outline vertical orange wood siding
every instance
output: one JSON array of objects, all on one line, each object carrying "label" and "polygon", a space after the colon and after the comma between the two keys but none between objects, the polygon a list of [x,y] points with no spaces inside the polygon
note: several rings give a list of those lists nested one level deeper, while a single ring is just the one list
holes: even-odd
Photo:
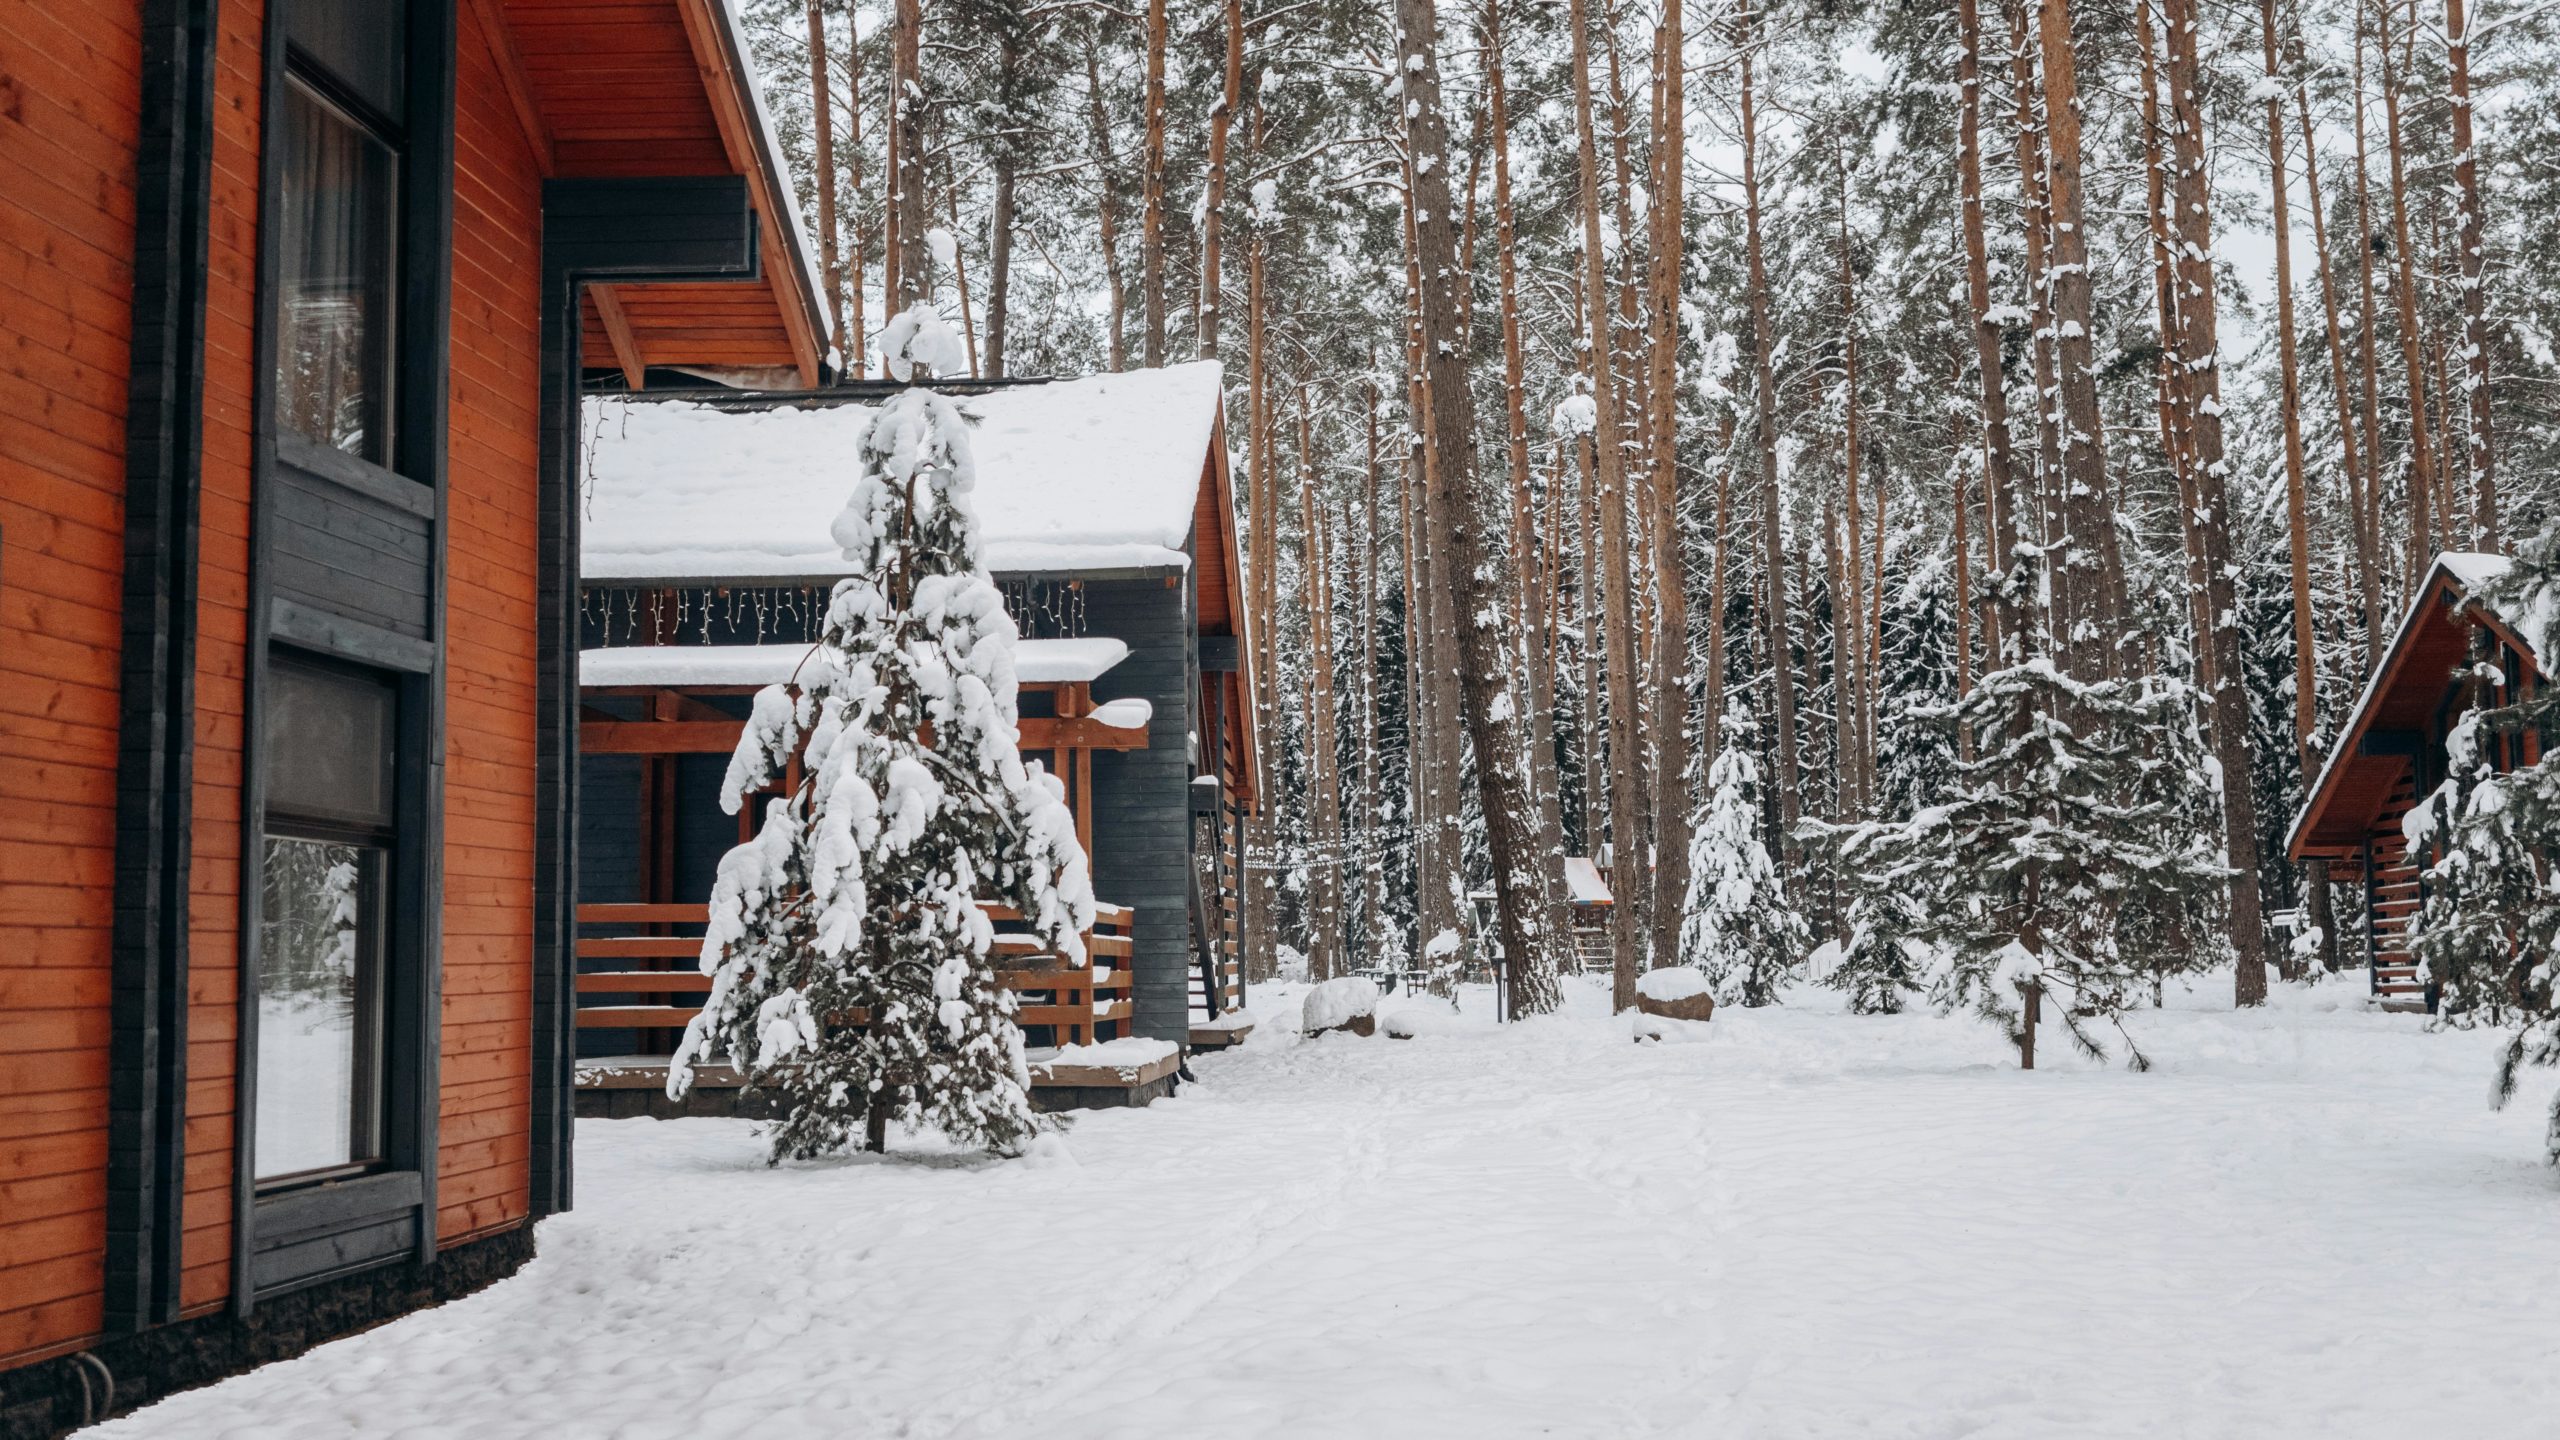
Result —
[{"label": "vertical orange wood siding", "polygon": [[99,1328],[104,1276],[110,951],[122,568],[123,464],[134,216],[132,188],[139,123],[140,36],[134,6],[0,0],[0,1361],[75,1341]]},{"label": "vertical orange wood siding", "polygon": [[[92,1340],[101,1325],[123,469],[140,42],[131,5],[0,0],[0,630],[0,1367]],[[460,21],[449,486],[444,997],[438,1234],[447,1245],[519,1222],[527,1214],[533,817],[540,172],[470,6]],[[218,1309],[229,1294],[239,971],[238,886],[254,392],[263,3],[225,0],[217,40],[198,608],[183,1299],[190,1314]]]},{"label": "vertical orange wood siding", "polygon": [[447,529],[447,650],[442,1052],[438,1232],[446,1244],[518,1222],[527,1214],[529,1175],[535,729],[541,175],[473,6],[465,5],[457,39],[456,160]]}]

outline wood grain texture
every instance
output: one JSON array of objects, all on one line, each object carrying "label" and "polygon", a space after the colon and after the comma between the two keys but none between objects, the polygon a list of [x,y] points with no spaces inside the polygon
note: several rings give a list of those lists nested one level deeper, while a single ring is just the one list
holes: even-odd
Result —
[{"label": "wood grain texture", "polygon": [[0,982],[24,998],[0,1039],[0,1109],[14,1116],[0,1140],[0,1364],[92,1335],[101,1325],[106,1235],[108,1023],[98,989],[109,976],[112,889],[99,865],[114,849],[126,394],[135,216],[131,181],[139,138],[140,26],[134,7],[0,1],[0,313],[0,404],[10,416],[12,442],[0,451],[0,695],[0,809],[22,812],[7,837],[60,857],[30,866],[26,850],[0,855]]}]

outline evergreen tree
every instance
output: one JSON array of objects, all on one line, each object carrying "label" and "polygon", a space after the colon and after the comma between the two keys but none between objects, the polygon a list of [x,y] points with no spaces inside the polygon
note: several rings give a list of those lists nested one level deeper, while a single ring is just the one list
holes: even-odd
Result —
[{"label": "evergreen tree", "polygon": [[2160,677],[2083,683],[2041,657],[1988,674],[1952,715],[1974,738],[1977,758],[1960,765],[1953,796],[1903,822],[1854,827],[1841,837],[1845,867],[1879,933],[1893,940],[1887,920],[1903,921],[1934,953],[1931,996],[1942,1009],[1968,1008],[2020,1037],[2022,991],[2033,986],[2049,997],[2076,1046],[2094,1057],[2106,1053],[2089,1022],[2115,1022],[2144,980],[2211,962],[2217,902],[2228,873],[2217,861],[2210,814],[2192,777],[2206,773],[2192,690]]},{"label": "evergreen tree", "polygon": [[1780,985],[1810,945],[1809,926],[1792,904],[1760,831],[1764,806],[1752,718],[1738,707],[1723,716],[1722,743],[1707,775],[1707,793],[1694,822],[1689,857],[1689,883],[1680,935],[1682,961],[1702,971],[1712,981],[1719,1002],[1758,1006],[1776,1002]]},{"label": "evergreen tree", "polygon": [[[2560,763],[2546,747],[2560,720],[2560,698],[2545,684],[2527,696],[2473,709],[2457,722],[2448,739],[2449,776],[2409,819],[2412,843],[2437,857],[2427,870],[2413,946],[2426,978],[2439,991],[2442,1023],[2457,1027],[2503,1027],[2514,1031],[2500,1056],[2492,1103],[2502,1106],[2512,1097],[2523,1067],[2560,1065],[2560,884],[2555,884],[2553,857],[2560,854]],[[2538,657],[2560,651],[2560,527],[2528,543],[2506,573],[2478,587],[2478,602],[2517,626]],[[2476,658],[2466,679],[2483,696],[2506,679],[2498,666]],[[2518,758],[2537,736],[2545,747],[2538,761],[2499,772],[2496,760]],[[2560,1164],[2560,1100],[2556,1100],[2547,1135],[2548,1154]]]},{"label": "evergreen tree", "polygon": [[1953,647],[1955,600],[1951,566],[1946,556],[1932,554],[1913,567],[1886,606],[1880,688],[1879,761],[1881,819],[1907,818],[1940,799],[1954,780],[1956,760],[1952,729],[1942,720],[1931,720],[1956,701]]},{"label": "evergreen tree", "polygon": [[[723,786],[723,805],[732,811],[799,765],[798,782],[768,804],[759,833],[723,858],[710,902],[702,965],[713,986],[670,1066],[669,1095],[684,1094],[696,1060],[723,1049],[755,1085],[780,1091],[787,1111],[770,1138],[775,1161],[841,1150],[866,1119],[872,1149],[882,1145],[887,1121],[933,1126],[960,1143],[1010,1151],[1036,1131],[1013,996],[997,985],[984,898],[1012,907],[1041,942],[1078,961],[1095,902],[1061,784],[1017,753],[1015,625],[979,558],[968,425],[949,399],[918,386],[882,405],[860,445],[860,476],[832,534],[856,572],[836,586],[822,639],[800,671],[797,696],[779,685],[760,692]],[[905,379],[913,361],[951,372],[963,364],[955,336],[921,304],[882,335],[892,374]]]}]

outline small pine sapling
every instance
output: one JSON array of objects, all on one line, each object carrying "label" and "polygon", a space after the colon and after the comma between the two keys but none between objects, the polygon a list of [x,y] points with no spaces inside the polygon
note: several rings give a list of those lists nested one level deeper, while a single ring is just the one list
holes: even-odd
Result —
[{"label": "small pine sapling", "polygon": [[[2546,682],[2468,711],[2448,734],[2448,777],[2406,820],[2412,852],[2431,855],[2411,944],[2425,978],[2438,992],[2439,1024],[2457,1028],[2498,1027],[2514,1032],[2500,1054],[2492,1104],[2508,1103],[2526,1066],[2560,1066],[2560,870],[2560,769],[2547,740],[2560,725],[2560,698]],[[2524,545],[2507,572],[2478,587],[2477,602],[2515,627],[2536,656],[2560,655],[2560,526]],[[2504,669],[2476,653],[2465,678],[2482,700],[2510,683]],[[2547,1154],[2560,1165],[2560,1098],[2555,1100],[2546,1135]]]},{"label": "small pine sapling", "polygon": [[1708,976],[1718,1002],[1755,1007],[1776,1002],[1783,982],[1810,946],[1809,926],[1789,901],[1777,864],[1759,833],[1763,808],[1753,722],[1747,711],[1736,707],[1723,716],[1721,745],[1707,776],[1707,794],[1692,826],[1688,885],[1680,934],[1680,959]]},{"label": "small pine sapling", "polygon": [[[1059,781],[1017,753],[1016,628],[979,557],[968,424],[949,399],[918,386],[883,403],[859,446],[859,479],[832,532],[855,573],[835,586],[822,636],[791,689],[771,687],[759,694],[722,788],[730,812],[780,781],[757,833],[720,863],[701,962],[713,985],[670,1065],[669,1095],[685,1093],[696,1062],[723,1050],[753,1084],[780,1092],[786,1112],[770,1136],[774,1161],[843,1150],[860,1128],[878,1150],[888,1122],[933,1127],[960,1144],[1011,1152],[1036,1132],[1021,1033],[991,961],[993,928],[979,901],[1009,905],[1042,943],[1076,963],[1095,908],[1086,864]],[[918,305],[883,334],[892,373],[904,377],[917,362],[948,369],[958,348],[931,309]]]},{"label": "small pine sapling", "polygon": [[2036,998],[2047,999],[2076,1046],[2095,1059],[2106,1053],[2093,1024],[2113,1024],[2137,1069],[2148,1064],[2122,1029],[2120,1014],[2158,975],[2211,963],[2212,918],[2229,873],[2215,856],[2196,777],[2204,773],[2192,690],[2159,676],[2083,683],[2039,657],[1989,674],[1949,715],[1974,737],[1975,758],[1959,764],[1951,796],[1902,822],[1855,827],[1839,838],[1856,911],[1899,918],[1934,957],[1929,992],[1941,1010],[1969,1009],[2000,1026],[2031,1056],[2026,1016]]}]

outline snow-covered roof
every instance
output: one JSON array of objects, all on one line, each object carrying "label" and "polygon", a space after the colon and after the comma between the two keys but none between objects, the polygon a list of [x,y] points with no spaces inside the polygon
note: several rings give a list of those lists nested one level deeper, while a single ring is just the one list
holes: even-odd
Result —
[{"label": "snow-covered roof", "polygon": [[[592,687],[717,687],[760,686],[790,682],[815,648],[805,644],[707,646],[623,646],[583,650],[580,659],[580,685]],[[1109,638],[1018,640],[1015,649],[1016,680],[1026,684],[1089,683],[1120,663],[1129,653],[1126,642]]]},{"label": "snow-covered roof", "polygon": [[1613,903],[1613,897],[1593,860],[1582,856],[1567,856],[1564,860],[1564,877],[1569,903],[1577,905],[1607,905]]},{"label": "snow-covered roof", "polygon": [[2318,773],[2287,831],[2286,842],[2289,853],[2302,843],[2303,832],[2325,796],[2340,765],[2353,753],[2355,742],[2392,669],[2391,661],[2422,623],[2431,607],[2438,603],[2440,575],[2456,582],[2467,595],[2507,572],[2512,562],[2507,556],[2479,552],[2439,552],[2421,584],[2414,589],[2391,643],[2375,657],[2361,692],[2333,736]]},{"label": "snow-covered roof", "polygon": [[[586,401],[587,467],[582,571],[587,582],[817,580],[842,575],[846,564],[830,538],[831,525],[853,486],[856,445],[873,409],[850,403],[740,410],[687,402],[598,395]],[[958,406],[972,420],[983,559],[997,573],[1076,573],[1185,566],[1205,463],[1217,444],[1222,371],[1213,361],[960,396]]]}]

